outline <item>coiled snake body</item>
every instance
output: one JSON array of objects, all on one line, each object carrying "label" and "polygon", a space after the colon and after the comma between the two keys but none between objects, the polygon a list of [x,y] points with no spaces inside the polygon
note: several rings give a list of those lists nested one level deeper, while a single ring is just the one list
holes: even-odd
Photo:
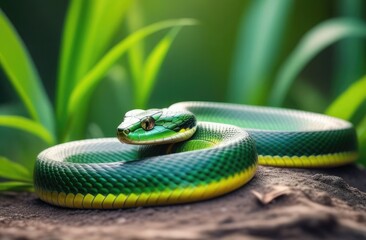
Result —
[{"label": "coiled snake body", "polygon": [[118,139],[129,144],[121,144],[117,139],[111,138],[76,141],[58,145],[45,150],[37,158],[34,174],[35,191],[41,200],[54,205],[73,208],[116,208],[183,203],[212,198],[233,191],[248,182],[255,173],[258,164],[287,167],[329,167],[343,165],[354,161],[357,157],[357,143],[355,131],[351,124],[345,121],[323,115],[300,111],[209,102],[185,102],[175,104],[167,109],[134,110],[127,113],[123,122],[118,128]]}]

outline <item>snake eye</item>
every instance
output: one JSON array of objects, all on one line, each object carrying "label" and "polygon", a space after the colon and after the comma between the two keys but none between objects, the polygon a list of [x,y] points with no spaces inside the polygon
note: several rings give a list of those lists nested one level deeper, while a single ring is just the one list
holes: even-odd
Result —
[{"label": "snake eye", "polygon": [[148,131],[154,128],[155,124],[155,122],[154,118],[150,117],[147,117],[142,120],[141,121],[141,126],[144,130]]}]

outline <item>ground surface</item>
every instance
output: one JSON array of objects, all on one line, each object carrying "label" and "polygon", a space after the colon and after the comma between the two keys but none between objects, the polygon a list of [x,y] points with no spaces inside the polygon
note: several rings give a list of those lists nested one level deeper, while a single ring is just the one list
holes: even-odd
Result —
[{"label": "ground surface", "polygon": [[[35,195],[26,193],[16,193],[0,194],[0,239],[144,239],[215,239],[219,238],[234,239],[242,238],[259,239],[273,238],[278,239],[290,238],[307,239],[366,239],[366,170],[362,170],[354,165],[331,169],[295,169],[260,167],[254,179],[244,187],[228,195],[207,201],[198,203],[164,207],[155,207],[120,210],[72,210],[59,208],[48,205],[37,199]],[[273,199],[270,203],[264,204],[252,193],[253,189],[264,201]]]}]

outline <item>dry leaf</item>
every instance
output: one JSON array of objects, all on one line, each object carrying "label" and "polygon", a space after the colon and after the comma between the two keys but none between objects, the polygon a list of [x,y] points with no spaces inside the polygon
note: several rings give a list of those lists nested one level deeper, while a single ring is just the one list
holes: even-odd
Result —
[{"label": "dry leaf", "polygon": [[251,191],[254,196],[263,204],[266,205],[271,202],[275,199],[281,196],[286,195],[290,193],[290,188],[287,186],[279,185],[277,185],[272,187],[272,191],[269,192],[264,194],[258,192],[254,190]]}]

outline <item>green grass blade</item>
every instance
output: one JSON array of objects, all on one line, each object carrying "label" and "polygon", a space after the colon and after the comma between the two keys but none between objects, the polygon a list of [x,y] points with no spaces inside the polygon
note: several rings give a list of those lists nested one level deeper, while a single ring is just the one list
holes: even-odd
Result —
[{"label": "green grass blade", "polygon": [[117,31],[122,28],[121,23],[125,16],[126,10],[130,7],[131,0],[126,0],[122,1],[118,0],[110,0],[106,1],[92,0],[93,4],[93,8],[91,14],[92,17],[90,23],[87,34],[84,38],[88,40],[83,45],[82,51],[80,51],[79,63],[77,64],[76,71],[76,79],[79,80],[93,67],[106,51],[109,48],[113,38],[114,38]]},{"label": "green grass blade", "polygon": [[24,131],[38,137],[48,144],[52,146],[55,142],[55,140],[52,134],[45,128],[40,124],[30,119],[18,116],[0,115],[0,126],[9,127]]},{"label": "green grass blade", "polygon": [[32,174],[23,166],[17,163],[11,161],[4,157],[0,157],[0,178],[4,178],[8,179],[32,182]]},{"label": "green grass blade", "polygon": [[66,107],[67,102],[64,100],[68,98],[69,93],[72,89],[75,84],[75,78],[71,77],[72,72],[71,69],[77,62],[77,50],[82,43],[82,40],[84,25],[86,25],[86,15],[88,11],[86,9],[90,7],[85,5],[84,1],[80,0],[81,1],[72,1],[69,6],[66,17],[63,33],[61,47],[61,54],[60,58],[58,75],[57,88],[56,110],[57,114],[58,124],[60,124],[60,119],[64,114]]},{"label": "green grass blade", "polygon": [[31,117],[36,121],[45,126],[52,134],[54,130],[53,115],[51,105],[43,87],[40,78],[28,53],[25,46],[12,25],[3,12],[0,9],[0,65],[4,70],[11,84],[12,84],[20,98],[26,107]]},{"label": "green grass blade", "polygon": [[20,182],[16,181],[12,181],[10,182],[0,182],[0,191],[32,191],[33,189],[33,185],[32,183]]},{"label": "green grass blade", "polygon": [[[130,66],[131,78],[133,81],[134,88],[136,88],[138,84],[138,80],[142,78],[143,73],[142,69],[143,69],[144,60],[145,56],[145,46],[144,41],[140,41],[136,43],[135,42],[134,46],[130,47],[128,51],[128,62]],[[129,8],[127,20],[129,32],[134,32],[143,26],[143,19],[140,8],[140,3],[136,0],[130,9]]]},{"label": "green grass blade", "polygon": [[77,131],[81,131],[81,125],[83,124],[77,123],[80,116],[79,112],[86,108],[87,101],[89,103],[89,98],[91,94],[102,78],[105,74],[126,51],[137,42],[154,33],[161,30],[177,26],[187,26],[196,24],[196,21],[192,19],[179,19],[177,20],[169,20],[156,23],[143,28],[130,35],[120,42],[114,47],[90,70],[73,91],[68,105],[68,112],[67,116],[70,121],[74,121],[74,124],[77,124],[75,128],[69,126],[67,131],[76,133]]},{"label": "green grass blade", "polygon": [[[366,101],[366,75],[360,80],[353,84],[332,103],[326,111],[326,114],[344,119],[353,122],[356,126],[359,144],[360,154],[360,162],[366,166],[366,105],[365,107]],[[358,118],[361,121],[357,121]]]},{"label": "green grass blade", "polygon": [[73,89],[81,79],[96,63],[107,50],[116,32],[120,27],[126,11],[132,0],[126,0],[122,1],[116,0],[103,1],[95,0],[81,0],[79,1],[72,1],[69,8],[65,24],[62,43],[60,64],[59,68],[57,100],[57,112],[59,132],[63,132],[66,119],[66,111],[69,98]]},{"label": "green grass blade", "polygon": [[229,84],[229,88],[228,97],[230,101],[235,102],[251,104],[263,104],[266,98],[271,78],[270,74],[273,72],[275,61],[278,56],[281,41],[284,36],[284,32],[293,1],[289,0],[282,0],[278,1],[268,0],[259,0],[253,1],[248,11],[243,17],[240,26],[238,39],[233,67],[231,80]]},{"label": "green grass blade", "polygon": [[323,93],[310,83],[306,81],[304,80],[306,79],[301,79],[301,81],[296,81],[293,86],[293,87],[290,91],[289,95],[289,99],[291,99],[294,104],[294,108],[315,112],[323,112],[324,110],[328,105],[328,103],[325,98]]},{"label": "green grass blade", "polygon": [[366,114],[365,116],[359,125],[358,124],[357,131],[359,143],[360,157],[360,158],[359,162],[365,166],[366,166]]},{"label": "green grass blade", "polygon": [[181,27],[176,27],[171,30],[167,34],[157,45],[150,54],[147,59],[144,66],[143,77],[139,83],[136,87],[135,91],[136,107],[142,109],[146,108],[147,102],[151,94],[152,89],[156,80],[159,70],[175,38],[179,31],[180,31]]},{"label": "green grass blade", "polygon": [[[93,93],[89,103],[93,110],[88,112],[86,126],[88,127],[86,137],[91,137],[94,135],[87,134],[94,128],[96,133],[100,133],[103,132],[104,137],[109,136],[115,136],[115,128],[110,126],[117,126],[121,121],[123,113],[133,108],[133,91],[131,91],[131,87],[130,78],[123,64],[115,64],[107,73],[104,80],[100,82],[100,83]],[[105,106],[113,106],[113,110],[111,112],[111,108]],[[96,124],[99,127],[91,127]]]},{"label": "green grass blade", "polygon": [[330,105],[326,111],[326,114],[344,119],[350,120],[357,110],[362,104],[362,103],[366,101],[366,76],[360,80],[354,83]]},{"label": "green grass blade", "polygon": [[366,37],[366,25],[364,22],[352,19],[340,18],[342,19],[334,19],[323,22],[308,32],[302,39],[298,45],[285,62],[281,68],[275,81],[269,100],[269,104],[275,106],[281,106],[283,103],[290,87],[296,77],[300,72],[317,54],[330,45],[342,39],[350,37]]},{"label": "green grass blade", "polygon": [[[366,59],[365,54],[359,54],[366,52],[366,47],[364,39],[345,39],[344,41],[340,42],[336,45],[334,61],[334,80],[332,84],[332,92],[334,97],[335,97],[342,93],[349,86],[355,81],[361,77],[365,73],[364,69],[365,67]],[[339,14],[344,17],[346,17],[362,19],[365,7],[364,0],[338,0],[337,8],[339,9]]]}]

